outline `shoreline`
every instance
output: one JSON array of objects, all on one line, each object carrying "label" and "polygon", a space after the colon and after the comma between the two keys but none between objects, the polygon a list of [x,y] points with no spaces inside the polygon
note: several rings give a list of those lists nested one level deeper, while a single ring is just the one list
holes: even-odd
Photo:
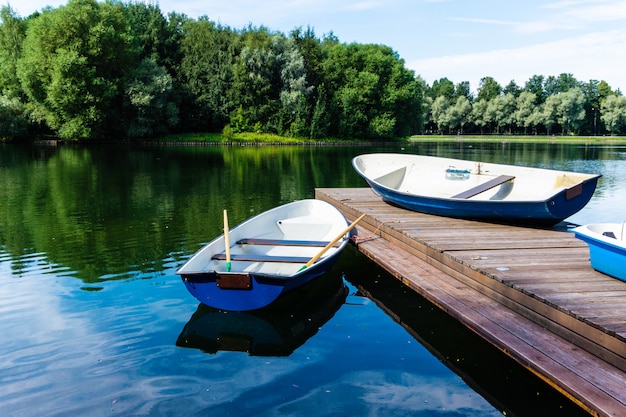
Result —
[{"label": "shoreline", "polygon": [[[241,147],[252,146],[299,146],[314,147],[337,146],[364,146],[387,145],[409,145],[413,143],[450,141],[461,142],[482,142],[505,143],[515,142],[524,143],[561,143],[585,145],[601,144],[612,145],[626,145],[626,137],[600,137],[596,136],[574,137],[556,136],[546,137],[524,136],[508,136],[504,135],[498,136],[413,136],[400,140],[379,141],[363,140],[292,140],[230,140],[226,141],[214,140],[170,140],[166,138],[151,140],[94,140],[68,141],[57,139],[37,139],[29,142],[36,145],[55,146],[68,145],[119,145],[142,146],[237,146]],[[26,142],[4,142],[17,144]]]}]

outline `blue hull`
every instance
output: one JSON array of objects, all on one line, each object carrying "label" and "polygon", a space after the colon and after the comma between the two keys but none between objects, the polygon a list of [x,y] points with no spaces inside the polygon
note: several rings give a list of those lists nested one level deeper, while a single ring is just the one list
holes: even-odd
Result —
[{"label": "blue hull", "polygon": [[[200,302],[216,309],[234,311],[246,311],[259,309],[268,306],[280,297],[308,283],[324,274],[331,268],[339,254],[338,252],[332,256],[290,277],[280,277],[251,273],[240,279],[246,280],[245,288],[240,288],[238,284],[229,286],[234,288],[228,288],[229,285],[219,285],[218,281],[224,278],[228,279],[229,273],[211,271],[193,274],[180,274],[187,291]],[[239,277],[243,275],[234,273],[229,275]]]},{"label": "blue hull", "polygon": [[600,272],[626,282],[626,249],[620,241],[616,240],[613,242],[609,239],[602,237],[596,238],[588,233],[583,231],[583,228],[578,228],[573,230],[576,237],[585,242],[589,246],[590,254],[590,261],[592,268]]},{"label": "blue hull", "polygon": [[384,201],[403,208],[423,213],[449,217],[490,221],[511,224],[521,224],[525,226],[550,227],[581,210],[590,200],[596,188],[598,176],[583,182],[579,194],[573,197],[569,196],[566,189],[554,195],[550,199],[539,201],[505,201],[491,200],[487,201],[428,197],[402,193],[366,179],[371,188],[382,197]]}]

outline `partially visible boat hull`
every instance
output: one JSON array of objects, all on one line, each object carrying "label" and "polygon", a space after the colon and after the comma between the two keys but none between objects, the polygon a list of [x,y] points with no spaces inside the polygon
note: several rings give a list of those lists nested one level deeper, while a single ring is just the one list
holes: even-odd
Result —
[{"label": "partially visible boat hull", "polygon": [[[537,227],[553,226],[582,209],[593,196],[599,176],[595,174],[583,174],[561,171],[458,160],[454,159],[402,154],[368,154],[353,158],[353,167],[366,181],[373,191],[380,195],[384,201],[403,208],[428,214],[459,218],[472,219]],[[495,181],[495,186],[486,185]]]},{"label": "partially visible boat hull", "polygon": [[582,209],[592,197],[596,187],[595,181],[586,182],[583,186],[582,192],[576,197],[575,201],[567,200],[565,196],[565,190],[552,196],[549,200],[527,202],[521,201],[478,201],[470,200],[462,201],[415,196],[405,194],[384,188],[368,181],[369,186],[386,202],[410,210],[429,214],[449,217],[489,221],[494,222],[539,227],[550,227],[559,223]]},{"label": "partially visible boat hull", "polygon": [[[304,285],[325,273],[334,263],[348,242],[349,235],[346,231],[347,222],[339,210],[328,203],[320,200],[311,199],[297,201],[274,208],[251,218],[229,231],[227,240],[223,234],[210,242],[192,256],[177,272],[181,277],[186,288],[197,300],[211,307],[224,310],[243,311],[260,309],[272,303],[282,295]],[[316,262],[307,266],[308,261],[323,253]],[[333,246],[328,245],[336,239],[340,240]],[[224,247],[229,241],[229,251]]]},{"label": "partially visible boat hull", "polygon": [[579,226],[573,229],[575,236],[588,244],[590,252],[590,261],[592,268],[600,272],[626,282],[626,255],[625,224],[621,223],[603,223]]}]

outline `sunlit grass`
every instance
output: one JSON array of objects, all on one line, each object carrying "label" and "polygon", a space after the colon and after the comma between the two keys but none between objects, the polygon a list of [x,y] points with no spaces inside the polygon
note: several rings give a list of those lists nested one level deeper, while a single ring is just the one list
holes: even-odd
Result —
[{"label": "sunlit grass", "polygon": [[[220,133],[189,133],[174,135],[170,135],[154,140],[175,143],[218,143],[227,144],[231,143],[268,144],[298,144],[366,143],[371,143],[371,140],[363,139],[345,139],[327,138],[315,139],[295,137],[289,137],[273,134],[249,132],[244,132],[226,136]],[[386,140],[383,142],[433,141],[451,140],[460,141],[505,142],[559,142],[577,144],[608,143],[626,143],[626,136],[590,136],[530,135],[416,135],[409,138],[402,138]]]}]

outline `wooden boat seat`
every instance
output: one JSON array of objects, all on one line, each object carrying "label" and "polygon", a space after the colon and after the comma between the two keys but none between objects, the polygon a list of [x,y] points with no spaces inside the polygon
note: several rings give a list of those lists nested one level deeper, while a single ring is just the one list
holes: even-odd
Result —
[{"label": "wooden boat seat", "polygon": [[[245,245],[245,244],[254,245],[259,245],[282,246],[301,246],[320,247],[324,247],[330,242],[328,241],[298,240],[274,239],[246,238],[236,241],[238,242],[235,243]],[[338,246],[342,243],[338,242],[333,246]]]},{"label": "wooden boat seat", "polygon": [[451,198],[463,199],[467,199],[498,186],[503,184],[514,179],[516,176],[505,175],[501,175],[483,183],[478,185],[460,193],[453,196]]},{"label": "wooden boat seat", "polygon": [[[260,255],[257,254],[231,254],[231,262],[269,262],[292,263],[297,263],[306,264],[312,257],[284,256]],[[212,260],[226,260],[226,253],[220,253],[212,256]]]}]

